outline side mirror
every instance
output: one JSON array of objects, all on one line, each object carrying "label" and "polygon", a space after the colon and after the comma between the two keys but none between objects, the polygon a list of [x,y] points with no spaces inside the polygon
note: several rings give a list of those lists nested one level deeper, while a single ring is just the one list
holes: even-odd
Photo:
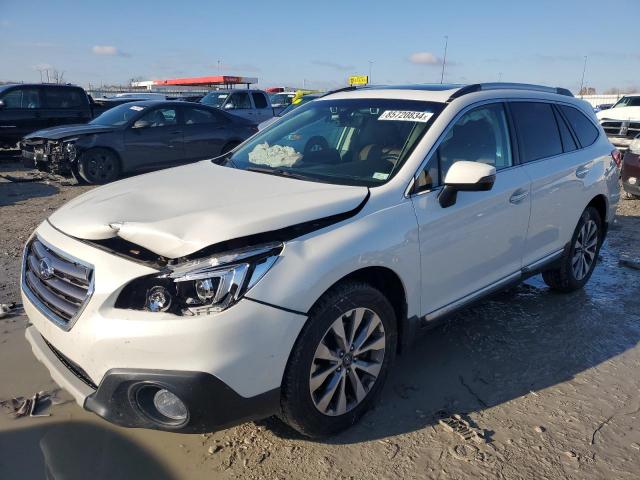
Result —
[{"label": "side mirror", "polygon": [[147,128],[151,126],[151,122],[144,120],[138,120],[133,124],[132,128],[135,129]]},{"label": "side mirror", "polygon": [[234,104],[230,102],[230,103],[225,104],[224,107],[225,110],[233,109],[234,108]]},{"label": "side mirror", "polygon": [[2,109],[6,106],[5,105],[3,100],[0,100],[0,109]]},{"label": "side mirror", "polygon": [[439,202],[442,208],[450,207],[457,202],[457,191],[488,191],[492,189],[495,181],[496,171],[495,167],[487,164],[467,161],[458,161],[451,166],[446,176],[444,187],[439,196]]}]

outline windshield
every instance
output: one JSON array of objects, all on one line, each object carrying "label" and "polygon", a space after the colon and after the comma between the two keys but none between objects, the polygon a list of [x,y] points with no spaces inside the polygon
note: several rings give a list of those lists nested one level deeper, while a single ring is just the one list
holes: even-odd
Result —
[{"label": "windshield", "polygon": [[126,103],[121,105],[111,108],[89,122],[91,124],[109,126],[119,126],[127,124],[131,119],[142,111],[147,108],[145,105]]},{"label": "windshield", "polygon": [[309,102],[319,97],[317,96],[312,95],[308,95],[302,97],[295,103],[290,104],[279,113],[278,116],[283,116],[288,113],[300,106]]},{"label": "windshield", "polygon": [[613,108],[624,107],[628,107],[632,106],[635,107],[640,106],[640,96],[625,96],[620,99],[613,107]]},{"label": "windshield", "polygon": [[295,97],[295,93],[278,93],[270,95],[270,100],[273,106],[283,106],[290,105]]},{"label": "windshield", "polygon": [[221,108],[226,99],[228,98],[229,94],[228,92],[218,92],[214,91],[209,93],[200,100],[200,103],[214,107]]},{"label": "windshield", "polygon": [[335,100],[326,99],[308,103],[295,110],[280,121],[257,134],[231,155],[228,164],[237,168],[330,183],[365,186],[377,186],[383,184],[397,172],[435,119],[435,115],[442,110],[443,104],[428,102],[382,99],[365,99]]}]

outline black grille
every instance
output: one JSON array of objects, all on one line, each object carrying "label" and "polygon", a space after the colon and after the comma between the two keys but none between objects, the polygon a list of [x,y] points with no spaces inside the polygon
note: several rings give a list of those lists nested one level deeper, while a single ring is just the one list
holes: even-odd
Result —
[{"label": "black grille", "polygon": [[85,384],[95,390],[97,390],[97,385],[93,382],[85,371],[65,356],[58,350],[54,347],[43,337],[43,340],[52,352],[65,367],[70,371],[79,379]]}]

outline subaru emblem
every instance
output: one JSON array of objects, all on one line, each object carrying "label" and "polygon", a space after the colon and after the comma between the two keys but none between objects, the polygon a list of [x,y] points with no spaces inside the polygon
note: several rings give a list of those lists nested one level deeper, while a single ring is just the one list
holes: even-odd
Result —
[{"label": "subaru emblem", "polygon": [[50,261],[46,256],[40,260],[39,265],[39,274],[42,279],[47,280],[54,276],[54,269],[52,265],[51,266]]}]

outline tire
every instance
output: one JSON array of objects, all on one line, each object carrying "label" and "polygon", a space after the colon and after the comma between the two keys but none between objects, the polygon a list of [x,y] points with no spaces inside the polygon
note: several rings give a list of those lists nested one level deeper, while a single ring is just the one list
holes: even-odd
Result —
[{"label": "tire", "polygon": [[602,220],[598,211],[592,207],[587,207],[582,214],[571,240],[570,246],[565,251],[560,260],[559,267],[554,269],[543,272],[543,279],[550,288],[557,291],[567,293],[580,289],[588,282],[596,265],[603,238]]},{"label": "tire", "polygon": [[[397,343],[397,326],[395,312],[387,298],[378,290],[365,283],[357,282],[347,282],[330,289],[311,310],[309,318],[294,346],[285,371],[282,387],[280,419],[306,437],[317,438],[335,434],[355,424],[372,405],[381,391],[396,351]],[[343,336],[350,345],[361,345],[357,348],[344,349],[335,332],[340,330],[341,323]],[[358,325],[352,334],[354,324]]]},{"label": "tire", "polygon": [[221,155],[223,155],[229,152],[239,145],[241,143],[237,142],[230,142],[224,146],[221,151]]},{"label": "tire", "polygon": [[102,148],[93,148],[82,153],[78,161],[78,172],[80,177],[86,182],[90,184],[105,184],[116,180],[120,174],[120,161],[116,154],[110,150]]}]

